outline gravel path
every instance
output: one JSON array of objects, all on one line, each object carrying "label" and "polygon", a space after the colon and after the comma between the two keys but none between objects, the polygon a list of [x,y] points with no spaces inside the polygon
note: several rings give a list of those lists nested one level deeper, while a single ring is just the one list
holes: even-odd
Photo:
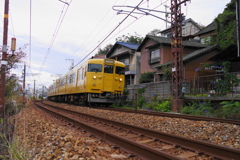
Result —
[{"label": "gravel path", "polygon": [[[27,159],[42,160],[46,160],[51,159],[55,160],[79,159],[83,160],[88,159],[103,160],[117,159],[129,159],[123,151],[115,149],[110,145],[97,139],[88,133],[81,130],[76,130],[64,123],[58,122],[54,118],[44,115],[40,111],[28,104],[21,112],[14,117],[16,122],[15,131],[15,137],[18,141],[18,146],[22,147],[28,155]],[[118,112],[114,111],[99,110],[85,107],[78,107],[65,104],[60,104],[61,107],[102,117],[112,119],[117,121],[160,131],[205,141],[222,145],[237,149],[240,149],[240,126],[217,122],[197,121],[192,121],[184,119],[151,116],[147,116],[139,114]],[[48,102],[46,103],[57,104],[52,102]]]}]

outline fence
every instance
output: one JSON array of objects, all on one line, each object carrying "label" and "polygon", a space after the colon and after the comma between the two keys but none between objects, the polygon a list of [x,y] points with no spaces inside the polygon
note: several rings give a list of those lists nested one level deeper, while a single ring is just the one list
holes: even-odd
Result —
[{"label": "fence", "polygon": [[240,72],[237,72],[233,73],[229,73],[212,75],[196,77],[192,78],[185,79],[183,83],[183,87],[185,87],[185,93],[184,97],[193,96],[199,96],[218,97],[240,97]]},{"label": "fence", "polygon": [[167,99],[171,94],[171,82],[169,81],[163,81],[159,82],[147,83],[136,85],[128,85],[127,88],[128,94],[127,101],[132,101],[134,100],[134,96],[137,92],[137,90],[144,87],[146,88],[144,93],[143,94],[144,97],[149,100],[155,98],[153,97],[158,96],[158,98]]},{"label": "fence", "polygon": [[[214,75],[202,76],[191,78],[185,79],[181,86],[184,93],[184,98],[186,98],[193,97],[190,99],[198,99],[201,97],[206,97],[206,98],[210,97],[212,100],[217,99],[236,99],[240,99],[240,72],[237,72],[233,73],[218,74]],[[152,99],[156,96],[161,99],[166,99],[170,98],[171,94],[171,81],[162,81],[160,82],[148,83],[136,85],[128,85],[127,87],[128,95],[127,99],[128,101],[132,101],[134,100],[134,96],[137,92],[137,90],[141,88],[146,87],[145,91],[142,95],[147,99]]]}]

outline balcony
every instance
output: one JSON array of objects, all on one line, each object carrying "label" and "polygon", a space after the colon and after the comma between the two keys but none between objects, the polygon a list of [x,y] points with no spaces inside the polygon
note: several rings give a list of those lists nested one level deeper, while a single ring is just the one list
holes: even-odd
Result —
[{"label": "balcony", "polygon": [[125,70],[125,75],[134,74],[136,74],[136,65],[134,64],[128,64],[130,65],[126,65]]}]

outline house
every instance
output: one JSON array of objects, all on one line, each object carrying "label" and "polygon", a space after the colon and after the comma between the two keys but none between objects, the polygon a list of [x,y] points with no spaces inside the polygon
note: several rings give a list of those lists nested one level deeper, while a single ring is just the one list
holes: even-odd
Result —
[{"label": "house", "polygon": [[195,34],[200,38],[200,42],[203,44],[204,44],[209,41],[210,41],[211,38],[216,35],[216,31],[215,33],[216,27],[217,27],[215,22],[214,21],[207,26],[201,30],[197,33]]},{"label": "house", "polygon": [[123,62],[126,66],[125,73],[126,85],[137,84],[139,83],[140,65],[140,52],[136,52],[136,51],[139,46],[139,44],[128,43],[122,42],[117,41],[106,55],[106,58],[118,59],[116,60]]},{"label": "house", "polygon": [[[195,37],[196,33],[197,33],[203,28],[194,21],[190,18],[184,21],[183,22],[184,25],[182,27],[182,35],[183,39],[189,39]],[[167,38],[171,38],[171,28],[168,28],[160,32],[161,36]]]},{"label": "house", "polygon": [[209,59],[209,60],[214,62],[216,63],[220,63],[224,61],[228,61],[231,62],[230,72],[240,72],[240,62],[239,64],[240,59],[240,55],[238,55],[238,49],[237,45],[230,45],[230,46],[224,49],[216,55]]},{"label": "house", "polygon": [[[166,75],[164,73],[164,67],[171,66],[172,57],[171,48],[171,39],[169,38],[155,36],[147,35],[143,41],[140,45],[136,51],[141,52],[141,74],[148,72],[155,72],[154,82],[160,81],[164,81],[166,79]],[[209,46],[202,44],[197,41],[191,40],[187,40],[189,41],[183,41],[183,53],[182,53],[184,69],[184,78],[187,78],[196,76],[196,72],[195,69],[205,63],[211,63],[209,59],[219,53],[220,49],[219,47],[215,46]],[[204,72],[204,74],[208,74],[206,73]]]}]

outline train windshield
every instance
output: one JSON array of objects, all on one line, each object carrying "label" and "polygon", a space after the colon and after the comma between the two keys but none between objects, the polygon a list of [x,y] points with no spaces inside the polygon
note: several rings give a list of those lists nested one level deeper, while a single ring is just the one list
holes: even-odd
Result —
[{"label": "train windshield", "polygon": [[111,65],[105,65],[104,68],[104,73],[113,73],[113,66]]},{"label": "train windshield", "polygon": [[123,67],[116,66],[116,74],[119,74],[124,75],[125,73],[125,68]]},{"label": "train windshield", "polygon": [[88,64],[88,72],[102,72],[102,65],[100,64]]}]

